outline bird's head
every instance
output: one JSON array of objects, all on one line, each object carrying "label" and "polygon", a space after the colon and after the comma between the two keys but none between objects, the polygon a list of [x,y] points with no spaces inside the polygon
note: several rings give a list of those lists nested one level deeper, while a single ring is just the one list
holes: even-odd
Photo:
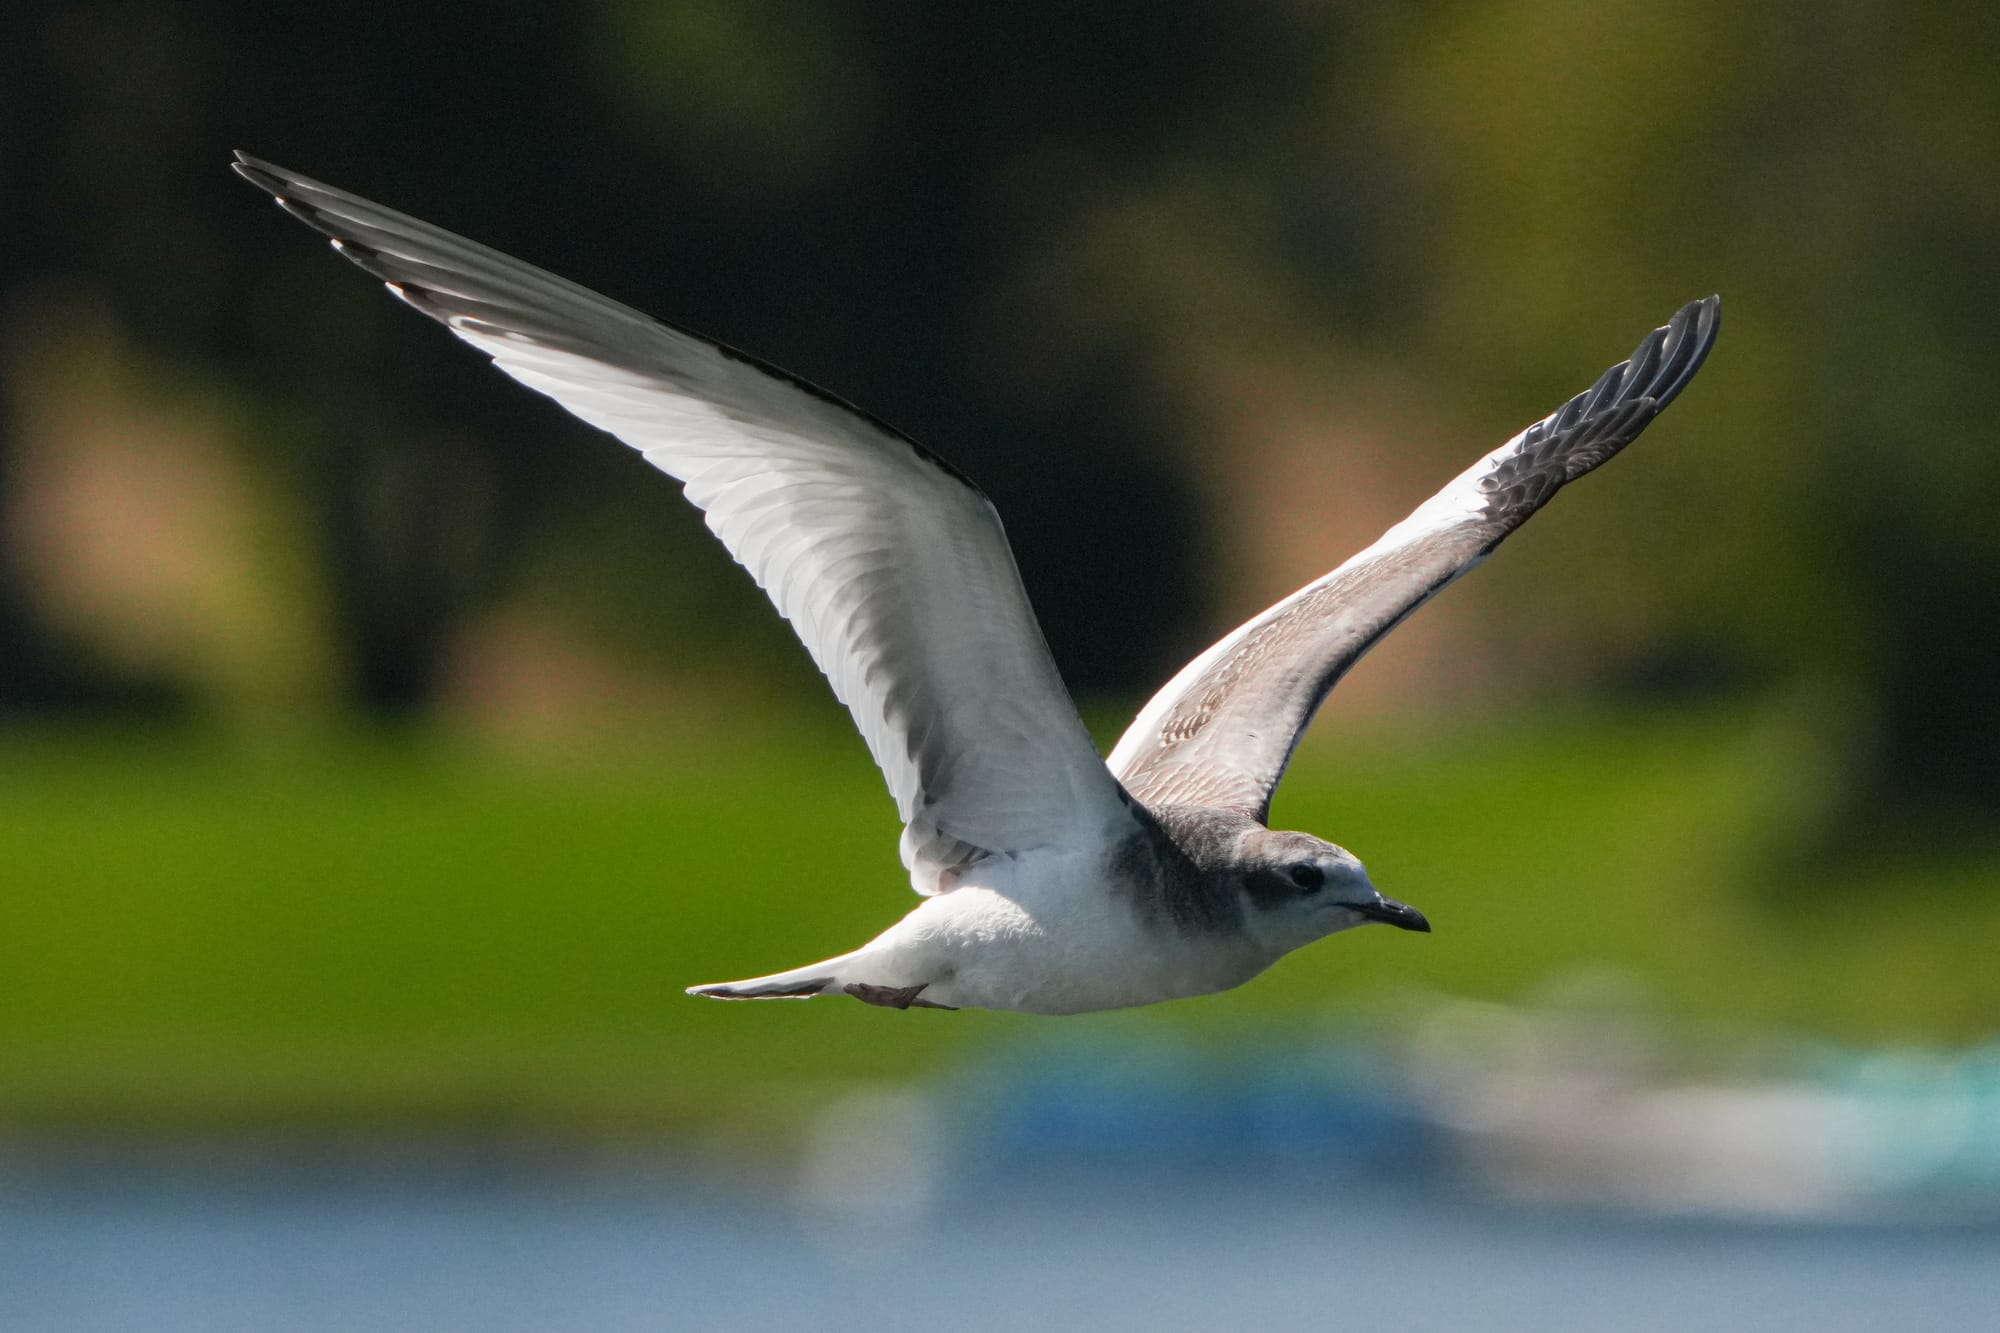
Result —
[{"label": "bird's head", "polygon": [[1237,869],[1248,931],[1277,952],[1288,952],[1323,937],[1374,921],[1407,930],[1429,932],[1430,924],[1419,910],[1379,894],[1359,859],[1337,845],[1304,833],[1258,830],[1239,849]]}]

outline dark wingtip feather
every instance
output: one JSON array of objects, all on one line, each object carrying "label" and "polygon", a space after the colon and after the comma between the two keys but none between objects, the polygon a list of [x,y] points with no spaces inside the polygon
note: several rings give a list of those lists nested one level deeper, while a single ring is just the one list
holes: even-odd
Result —
[{"label": "dark wingtip feather", "polygon": [[295,218],[318,230],[327,230],[319,211],[287,195],[277,194],[275,200],[281,209]]},{"label": "dark wingtip feather", "polygon": [[1720,299],[1717,294],[1683,306],[1666,326],[1650,335],[1641,349],[1657,347],[1658,367],[1643,391],[1663,408],[1683,390],[1703,364],[1713,346],[1720,327]]},{"label": "dark wingtip feather", "polygon": [[1719,327],[1720,298],[1713,296],[1685,305],[1667,324],[1650,331],[1628,359],[1608,369],[1591,387],[1524,432],[1516,449],[1479,480],[1489,514],[1519,521],[1541,505],[1560,487],[1601,465],[1631,441],[1682,391],[1706,359]]},{"label": "dark wingtip feather", "polygon": [[281,196],[285,188],[284,171],[237,149],[230,167],[242,178],[273,196]]},{"label": "dark wingtip feather", "polygon": [[1714,343],[1720,324],[1720,296],[1712,296],[1684,305],[1668,323],[1650,332],[1626,361],[1609,369],[1592,388],[1564,405],[1550,424],[1558,430],[1616,407],[1623,401],[1646,397],[1653,402],[1655,412],[1662,410],[1683,390],[1704,363]]}]

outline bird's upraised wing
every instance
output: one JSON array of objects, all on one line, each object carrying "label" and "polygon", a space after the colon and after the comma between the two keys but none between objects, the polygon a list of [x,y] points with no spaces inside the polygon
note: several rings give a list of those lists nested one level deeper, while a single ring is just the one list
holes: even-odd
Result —
[{"label": "bird's upraised wing", "polygon": [[1566,484],[1599,465],[1635,439],[1689,382],[1710,350],[1719,326],[1719,297],[1690,303],[1592,387],[1479,461],[1362,552],[1238,628],[1193,660],[1147,703],[1106,761],[1131,794],[1150,806],[1191,805],[1234,809],[1262,820],[1299,739],[1334,683],[1380,638],[1456,578],[1474,567]]},{"label": "bird's upraised wing", "polygon": [[484,246],[241,153],[236,170],[407,302],[492,358],[501,370],[639,451],[652,464],[680,481],[712,530],[769,595],[845,703],[884,775],[904,822],[903,858],[920,893],[949,889],[958,870],[983,856],[1083,840],[1131,815],[1079,719],[1033,617],[996,511],[969,481],[904,436],[832,397],[767,366]]}]

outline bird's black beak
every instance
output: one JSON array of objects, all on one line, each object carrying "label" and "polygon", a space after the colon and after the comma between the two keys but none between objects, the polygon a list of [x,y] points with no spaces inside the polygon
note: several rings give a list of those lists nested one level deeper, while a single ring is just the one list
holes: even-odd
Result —
[{"label": "bird's black beak", "polygon": [[1370,919],[1392,925],[1405,930],[1428,933],[1432,930],[1426,917],[1418,909],[1386,897],[1376,902],[1367,904],[1350,904],[1352,910]]}]

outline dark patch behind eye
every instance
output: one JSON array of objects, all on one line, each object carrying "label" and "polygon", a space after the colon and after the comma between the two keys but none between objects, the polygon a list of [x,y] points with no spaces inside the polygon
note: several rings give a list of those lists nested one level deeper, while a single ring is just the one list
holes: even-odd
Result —
[{"label": "dark patch behind eye", "polygon": [[1297,899],[1299,892],[1284,873],[1276,869],[1267,867],[1252,871],[1244,876],[1243,884],[1251,899],[1259,907],[1269,908]]}]

